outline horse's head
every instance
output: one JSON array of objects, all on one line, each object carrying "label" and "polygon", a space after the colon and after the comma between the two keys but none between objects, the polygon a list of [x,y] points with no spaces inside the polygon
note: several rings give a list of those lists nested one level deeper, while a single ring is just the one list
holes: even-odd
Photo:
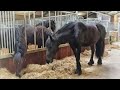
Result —
[{"label": "horse's head", "polygon": [[16,66],[16,76],[20,77],[20,72],[22,68],[23,58],[21,57],[21,53],[17,52],[19,53],[17,53],[14,55],[13,56],[13,60]]},{"label": "horse's head", "polygon": [[58,49],[58,47],[57,38],[51,33],[49,32],[51,31],[47,31],[50,33],[48,33],[49,35],[48,39],[46,41],[46,50],[47,48],[46,53],[46,62],[48,63],[52,63],[53,61],[53,59]]}]

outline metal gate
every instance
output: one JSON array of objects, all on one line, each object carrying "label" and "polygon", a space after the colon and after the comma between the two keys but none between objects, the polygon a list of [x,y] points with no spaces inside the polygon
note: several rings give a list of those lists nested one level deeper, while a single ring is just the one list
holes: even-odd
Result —
[{"label": "metal gate", "polygon": [[13,49],[15,42],[15,26],[14,28],[15,20],[15,12],[13,11],[0,11],[0,55],[9,54],[9,53],[13,53]]}]

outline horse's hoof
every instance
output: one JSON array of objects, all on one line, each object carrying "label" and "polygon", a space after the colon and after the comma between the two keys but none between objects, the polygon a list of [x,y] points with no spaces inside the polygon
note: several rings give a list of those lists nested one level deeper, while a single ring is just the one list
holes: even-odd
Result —
[{"label": "horse's hoof", "polygon": [[88,65],[92,66],[94,63],[95,62],[90,62],[92,61],[88,62]]},{"label": "horse's hoof", "polygon": [[77,70],[76,68],[75,73],[76,74],[81,75],[82,73],[82,71],[81,70]]},{"label": "horse's hoof", "polygon": [[98,65],[102,65],[102,62],[97,62]]},{"label": "horse's hoof", "polygon": [[17,77],[21,78],[21,75],[20,74],[16,74]]}]

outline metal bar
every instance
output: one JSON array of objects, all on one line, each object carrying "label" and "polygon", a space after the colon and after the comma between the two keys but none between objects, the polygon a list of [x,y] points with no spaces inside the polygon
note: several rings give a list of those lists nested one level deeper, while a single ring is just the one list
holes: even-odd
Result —
[{"label": "metal bar", "polygon": [[[44,47],[44,33],[43,28],[42,29],[42,47]],[[44,15],[43,17],[43,11],[41,11],[42,21],[42,27],[43,27],[43,19]]]},{"label": "metal bar", "polygon": [[2,12],[3,18],[3,29],[4,35],[3,33],[4,37],[3,35],[4,39],[4,48],[6,48],[5,37],[6,39],[5,34],[5,14],[4,16],[5,12],[3,11],[2,10],[3,14]]},{"label": "metal bar", "polygon": [[25,39],[27,45],[27,38],[26,27],[26,12],[24,12],[24,22],[25,34]]},{"label": "metal bar", "polygon": [[[35,49],[37,49],[36,46],[36,30],[34,30],[34,39]],[[35,29],[35,12],[33,12],[33,16],[34,26]]]},{"label": "metal bar", "polygon": [[[55,24],[57,20],[56,20],[57,19],[56,16],[57,16],[57,14],[55,10]],[[55,28],[56,29],[56,28]],[[56,30],[55,31],[56,31]]]},{"label": "metal bar", "polygon": [[3,24],[2,15],[3,15],[1,10],[0,13],[1,11],[0,15],[1,25],[0,23],[1,27],[0,26],[1,30],[1,39],[2,49],[3,47],[3,29],[2,22]]},{"label": "metal bar", "polygon": [[10,17],[9,13],[10,15],[10,11],[8,11],[8,18],[9,24],[8,22],[9,32],[9,41],[10,53],[12,53],[11,42],[11,40],[10,29],[11,31],[10,26]]},{"label": "metal bar", "polygon": [[60,27],[62,27],[62,10],[60,13]]},{"label": "metal bar", "polygon": [[7,28],[8,26],[7,15],[7,11],[5,11],[5,24],[7,27],[6,26],[6,35],[7,45],[6,45],[8,49],[8,29],[10,28]]},{"label": "metal bar", "polygon": [[51,14],[50,16],[50,11],[48,11],[49,13],[49,27],[51,30],[51,22],[50,18]]},{"label": "metal bar", "polygon": [[13,17],[12,16],[13,20],[12,24],[13,22],[13,26],[12,29],[13,27],[14,39],[14,46],[15,44],[15,11],[12,11]]},{"label": "metal bar", "polygon": [[2,20],[1,15],[1,10],[0,13],[0,37],[1,35],[0,40],[0,50],[2,47],[2,27],[1,26],[2,22],[1,18]]},{"label": "metal bar", "polygon": [[11,35],[12,33],[11,37],[12,45],[12,52],[13,50],[14,45],[13,41],[14,37],[13,37],[13,29],[12,25],[13,27],[13,22],[12,17],[13,19],[12,11],[10,11],[10,18],[11,28],[10,26],[11,30]]}]

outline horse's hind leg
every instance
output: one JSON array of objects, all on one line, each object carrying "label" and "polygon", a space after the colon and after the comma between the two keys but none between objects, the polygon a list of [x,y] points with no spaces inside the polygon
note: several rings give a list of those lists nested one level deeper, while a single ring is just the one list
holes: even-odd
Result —
[{"label": "horse's hind leg", "polygon": [[95,46],[94,45],[90,46],[91,48],[91,57],[89,63],[88,61],[88,65],[90,65],[94,64],[94,62],[93,58],[95,50]]},{"label": "horse's hind leg", "polygon": [[81,75],[82,74],[81,65],[79,59],[80,61],[80,54],[81,48],[80,47],[78,48],[75,47],[74,44],[70,44],[70,46],[72,49],[76,59],[76,67],[75,74]]}]

